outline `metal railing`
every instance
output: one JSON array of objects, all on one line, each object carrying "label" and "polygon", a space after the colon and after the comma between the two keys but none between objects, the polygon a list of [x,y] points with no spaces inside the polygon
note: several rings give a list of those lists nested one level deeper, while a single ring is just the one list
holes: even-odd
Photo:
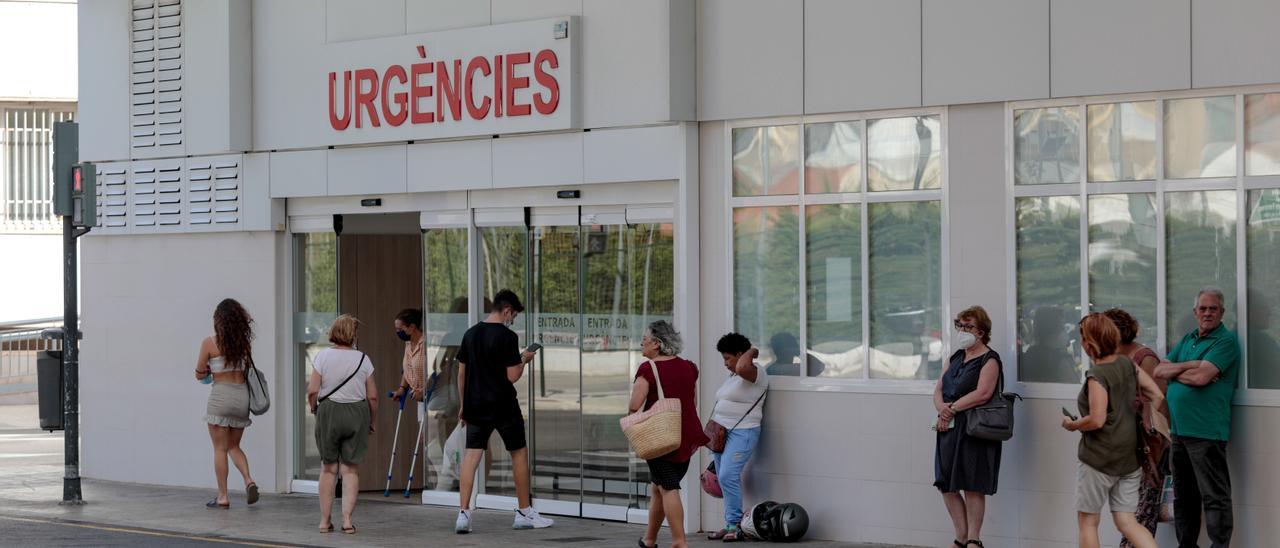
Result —
[{"label": "metal railing", "polygon": [[[40,332],[45,328],[53,325],[51,322],[24,322],[23,328],[9,331],[0,331],[0,394],[36,391],[36,363],[39,352],[47,350],[61,350],[62,344],[61,339],[43,339]],[[34,323],[42,323],[44,326],[32,325]]]},{"label": "metal railing", "polygon": [[61,228],[53,211],[53,144],[52,135],[55,122],[75,119],[75,103],[0,103],[0,233],[59,233]]}]

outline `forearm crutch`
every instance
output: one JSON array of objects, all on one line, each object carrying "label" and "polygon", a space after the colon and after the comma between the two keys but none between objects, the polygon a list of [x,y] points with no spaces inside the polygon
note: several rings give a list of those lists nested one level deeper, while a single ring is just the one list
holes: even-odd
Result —
[{"label": "forearm crutch", "polygon": [[[414,450],[410,466],[408,480],[404,492],[404,497],[409,499],[417,459],[419,452],[419,445],[422,441],[423,434],[425,430],[428,415],[427,408],[429,405],[434,391],[437,378],[437,373],[433,372],[429,380],[431,386],[427,390],[426,396],[423,406],[423,411],[419,416],[419,423],[417,441],[415,441]],[[424,467],[425,465],[425,454],[424,456]]]},{"label": "forearm crutch", "polygon": [[[399,409],[397,413],[395,432],[393,436],[392,452],[388,469],[386,483],[384,490],[384,497],[389,497],[389,490],[392,477],[392,473],[396,456],[396,448],[398,441],[398,435],[401,423],[401,418],[403,414],[404,404],[409,392],[407,390],[404,395],[399,400]],[[395,392],[388,392],[388,398],[394,398]]]}]

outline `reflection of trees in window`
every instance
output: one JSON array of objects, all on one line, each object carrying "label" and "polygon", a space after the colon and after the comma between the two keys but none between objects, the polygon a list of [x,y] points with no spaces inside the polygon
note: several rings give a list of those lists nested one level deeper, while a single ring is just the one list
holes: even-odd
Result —
[{"label": "reflection of trees in window", "polygon": [[1166,311],[1167,339],[1171,345],[1196,326],[1192,309],[1196,295],[1201,288],[1207,285],[1218,286],[1225,294],[1227,312],[1222,321],[1234,329],[1236,294],[1236,195],[1234,191],[1207,191],[1203,192],[1166,192]]},{"label": "reflection of trees in window", "polygon": [[1090,310],[1101,311],[1114,307],[1123,308],[1138,319],[1143,328],[1138,342],[1154,348],[1156,339],[1156,212],[1154,195],[1150,194],[1093,195],[1089,199],[1089,242],[1088,251],[1090,290]]},{"label": "reflection of trees in window", "polygon": [[335,234],[330,233],[302,234],[304,281],[303,302],[299,304],[299,311],[337,312],[337,239]]},{"label": "reflection of trees in window", "polygon": [[744,208],[734,209],[734,269],[735,325],[737,330],[748,337],[767,354],[762,361],[770,361],[773,351],[766,342],[776,334],[785,332],[796,335],[799,325],[799,292],[798,255],[799,235],[798,208],[793,206]]},{"label": "reflection of trees in window", "polygon": [[1280,293],[1274,290],[1274,277],[1280,270],[1280,189],[1250,190],[1248,202],[1247,251],[1248,295],[1248,357],[1247,361],[1248,383],[1249,388],[1280,389],[1280,320],[1276,316],[1280,311]]},{"label": "reflection of trees in window", "polygon": [[[924,202],[874,203],[869,205],[870,338],[873,349],[889,354],[919,356],[921,364],[911,376],[915,378],[936,378],[940,372],[941,355],[930,357],[931,344],[940,342],[942,321],[940,304],[941,258],[941,218],[939,201]],[[886,373],[875,370],[873,361],[872,377],[903,377],[902,373]]]},{"label": "reflection of trees in window", "polygon": [[807,317],[807,335],[809,348],[824,353],[838,353],[852,350],[861,344],[862,330],[861,221],[859,204],[812,205],[806,208]]},{"label": "reflection of trees in window", "polygon": [[1016,202],[1016,238],[1018,325],[1019,379],[1025,382],[1045,382],[1078,383],[1080,379],[1078,366],[1076,321],[1080,316],[1080,206],[1076,196],[1018,198]]}]

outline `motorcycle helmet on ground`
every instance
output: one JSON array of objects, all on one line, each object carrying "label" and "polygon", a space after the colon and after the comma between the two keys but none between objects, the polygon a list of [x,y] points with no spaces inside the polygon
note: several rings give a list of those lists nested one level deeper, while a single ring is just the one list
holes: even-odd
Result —
[{"label": "motorcycle helmet on ground", "polygon": [[[760,530],[760,526],[764,521],[764,517],[767,511],[777,506],[778,502],[767,500],[755,505],[744,514],[740,526],[743,531],[748,537],[758,539],[766,540],[769,538]],[[765,529],[771,533],[772,529],[766,526]]]},{"label": "motorcycle helmet on ground", "polygon": [[784,503],[775,506],[766,511],[756,529],[769,531],[766,540],[781,542],[794,542],[800,540],[807,531],[809,524],[809,519],[806,511],[798,503]]}]

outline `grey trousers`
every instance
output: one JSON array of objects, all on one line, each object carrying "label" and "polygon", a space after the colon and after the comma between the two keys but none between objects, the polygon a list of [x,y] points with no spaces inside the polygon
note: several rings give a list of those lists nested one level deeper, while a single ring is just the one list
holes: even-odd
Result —
[{"label": "grey trousers", "polygon": [[1197,548],[1201,527],[1201,511],[1203,507],[1205,525],[1213,548],[1228,548],[1233,530],[1233,520],[1230,477],[1226,455],[1227,442],[1191,437],[1173,436],[1171,457],[1174,493],[1175,529],[1180,548]]}]

